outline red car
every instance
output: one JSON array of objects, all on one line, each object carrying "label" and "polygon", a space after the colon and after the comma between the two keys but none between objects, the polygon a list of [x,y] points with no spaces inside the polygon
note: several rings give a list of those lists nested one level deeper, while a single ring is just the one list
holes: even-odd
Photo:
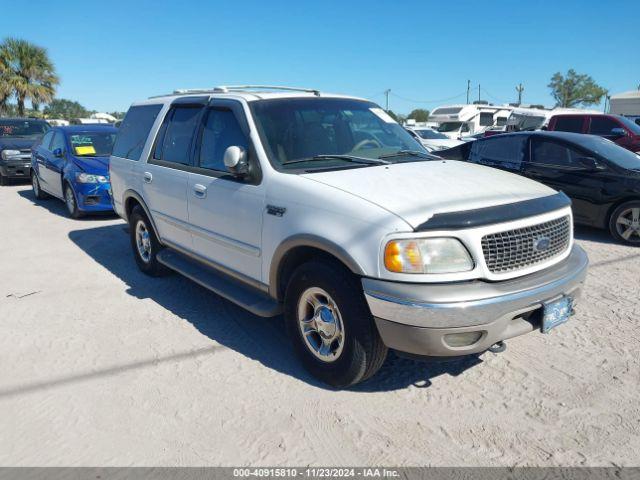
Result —
[{"label": "red car", "polygon": [[640,126],[625,117],[619,115],[603,114],[560,114],[552,117],[549,121],[548,131],[559,131],[579,133],[597,135],[608,139],[623,147],[636,153],[640,153]]}]

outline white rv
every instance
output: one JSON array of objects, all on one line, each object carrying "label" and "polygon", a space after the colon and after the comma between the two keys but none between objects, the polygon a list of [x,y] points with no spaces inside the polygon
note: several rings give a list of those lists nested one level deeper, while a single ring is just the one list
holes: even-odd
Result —
[{"label": "white rv", "polygon": [[429,120],[438,123],[438,131],[453,139],[457,139],[481,133],[490,128],[504,127],[510,114],[513,109],[511,106],[502,106],[478,104],[470,104],[468,105],[454,105],[438,107],[429,115]]},{"label": "white rv", "polygon": [[626,116],[640,125],[640,90],[634,90],[610,96],[610,113]]},{"label": "white rv", "polygon": [[515,107],[509,116],[506,127],[506,131],[526,131],[539,130],[547,126],[549,121],[552,116],[562,114],[593,113],[601,113],[595,110],[588,110],[573,108],[555,108],[551,109],[527,107]]}]

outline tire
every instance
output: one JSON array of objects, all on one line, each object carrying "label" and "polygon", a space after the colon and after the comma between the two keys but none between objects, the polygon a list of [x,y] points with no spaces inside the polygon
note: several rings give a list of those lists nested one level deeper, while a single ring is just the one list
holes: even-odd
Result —
[{"label": "tire", "polygon": [[0,173],[0,186],[5,186],[9,185],[9,178]]},{"label": "tire", "polygon": [[612,236],[619,242],[627,244],[640,246],[640,201],[630,201],[618,206],[613,212],[609,220],[609,229]]},{"label": "tire", "polygon": [[156,277],[166,275],[169,271],[166,267],[158,262],[157,255],[163,248],[158,239],[142,207],[136,205],[133,209],[129,217],[129,229],[131,244],[135,260],[138,267],[142,272],[150,276]]},{"label": "tire", "polygon": [[39,179],[35,171],[32,171],[31,175],[32,183],[32,187],[35,198],[39,200],[43,200],[48,198],[50,197],[47,193],[42,190],[40,186]]},{"label": "tire", "polygon": [[[337,388],[344,388],[372,377],[380,368],[386,359],[387,349],[379,335],[372,316],[366,303],[360,283],[354,275],[339,263],[329,260],[313,260],[297,268],[290,279],[285,294],[284,317],[287,330],[295,352],[305,368],[313,375],[325,383]],[[303,335],[304,328],[308,335]]]},{"label": "tire", "polygon": [[83,213],[78,209],[77,200],[75,193],[69,183],[64,183],[64,194],[65,204],[70,217],[74,219],[78,219],[82,217]]}]

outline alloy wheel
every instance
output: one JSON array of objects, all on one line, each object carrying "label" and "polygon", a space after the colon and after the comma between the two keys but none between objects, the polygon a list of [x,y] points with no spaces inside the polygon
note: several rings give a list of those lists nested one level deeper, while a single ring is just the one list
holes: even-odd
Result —
[{"label": "alloy wheel", "polygon": [[344,327],[341,315],[336,303],[326,291],[317,287],[311,287],[303,292],[299,299],[297,311],[298,315],[298,323],[302,337],[307,348],[315,357],[324,362],[333,362],[339,358],[345,345],[345,336]]},{"label": "alloy wheel", "polygon": [[625,241],[633,243],[640,243],[640,207],[633,207],[622,211],[616,220],[616,229],[618,233]]},{"label": "alloy wheel", "polygon": [[71,215],[73,215],[76,209],[76,203],[74,194],[71,188],[67,187],[65,190],[65,202],[68,210]]},{"label": "alloy wheel", "polygon": [[136,244],[139,256],[145,263],[149,263],[151,256],[152,248],[151,244],[151,240],[148,229],[143,221],[139,220],[136,225],[135,236]]}]

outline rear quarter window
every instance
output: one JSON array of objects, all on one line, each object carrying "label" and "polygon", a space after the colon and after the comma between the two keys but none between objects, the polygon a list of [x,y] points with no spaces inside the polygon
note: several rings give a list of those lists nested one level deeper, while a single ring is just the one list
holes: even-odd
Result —
[{"label": "rear quarter window", "polygon": [[567,116],[565,117],[557,117],[553,130],[556,131],[572,132],[577,133],[582,133],[583,126],[584,122],[584,117],[580,116]]},{"label": "rear quarter window", "polygon": [[148,105],[134,106],[129,109],[118,131],[113,150],[113,156],[125,158],[136,161],[139,160],[143,149],[150,131],[162,107],[161,103],[156,105]]}]

